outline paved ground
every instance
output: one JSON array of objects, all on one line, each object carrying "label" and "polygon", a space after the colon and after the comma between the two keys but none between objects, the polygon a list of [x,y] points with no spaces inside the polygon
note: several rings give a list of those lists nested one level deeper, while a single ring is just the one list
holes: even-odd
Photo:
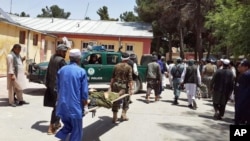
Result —
[{"label": "paved ground", "polygon": [[[187,107],[187,102],[185,93],[181,94],[180,104],[177,106],[172,105],[173,95],[171,90],[165,89],[162,95],[162,99],[158,102],[153,102],[154,98],[152,94],[151,97],[152,102],[149,104],[144,103],[145,95],[145,91],[134,95],[132,98],[133,102],[130,106],[128,114],[130,120],[126,122],[122,122],[117,124],[112,124],[111,120],[112,113],[110,109],[100,108],[97,111],[96,116],[92,118],[91,114],[85,115],[83,124],[84,136],[83,141],[163,141],[229,141],[229,125],[231,124],[234,113],[233,103],[229,103],[226,109],[226,113],[222,121],[213,120],[213,109],[210,100],[203,99],[197,100],[198,106],[198,110],[192,110]],[[51,108],[43,107],[43,94],[45,90],[44,85],[32,83],[27,82],[27,87],[24,92],[24,99],[31,104],[13,108],[9,106],[7,101],[6,78],[2,77],[0,80],[0,141],[55,141],[59,140],[52,135],[48,136],[46,133],[50,118]]]}]

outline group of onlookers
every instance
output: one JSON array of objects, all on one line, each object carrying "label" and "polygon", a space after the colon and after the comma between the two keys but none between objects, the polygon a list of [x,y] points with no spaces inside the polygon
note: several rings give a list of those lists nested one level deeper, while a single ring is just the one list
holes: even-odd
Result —
[{"label": "group of onlookers", "polygon": [[[180,95],[181,90],[185,89],[185,91],[187,94],[188,103],[188,107],[192,109],[196,109],[197,107],[196,99],[197,91],[201,86],[205,87],[202,93],[202,98],[207,98],[212,99],[213,106],[214,110],[214,119],[221,120],[224,115],[227,103],[232,98],[235,102],[235,124],[249,124],[250,120],[250,110],[248,110],[250,105],[250,64],[248,60],[244,59],[241,61],[236,62],[235,66],[232,60],[226,59],[215,60],[209,59],[198,62],[192,59],[188,60],[184,60],[181,58],[177,58],[175,64],[172,60],[165,63],[164,58],[165,57],[153,56],[152,62],[148,64],[146,76],[147,80],[147,85],[146,102],[149,103],[149,97],[152,90],[154,90],[155,97],[155,101],[158,101],[163,90],[166,85],[166,79],[169,78],[169,88],[173,90],[174,98],[173,105],[177,105],[179,104],[178,100]],[[161,64],[165,64],[166,66],[164,69]]]}]

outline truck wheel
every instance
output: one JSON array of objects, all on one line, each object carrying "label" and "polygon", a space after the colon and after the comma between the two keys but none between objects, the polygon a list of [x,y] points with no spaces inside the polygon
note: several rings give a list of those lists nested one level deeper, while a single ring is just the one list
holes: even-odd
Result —
[{"label": "truck wheel", "polygon": [[133,93],[135,94],[139,92],[141,87],[141,83],[139,79],[135,79],[137,80],[133,80],[134,86],[134,92]]}]

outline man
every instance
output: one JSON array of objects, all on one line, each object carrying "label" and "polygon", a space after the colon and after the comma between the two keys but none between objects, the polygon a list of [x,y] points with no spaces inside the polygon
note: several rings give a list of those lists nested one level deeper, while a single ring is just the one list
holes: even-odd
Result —
[{"label": "man", "polygon": [[249,111],[250,103],[250,82],[250,62],[247,60],[242,60],[238,67],[238,70],[240,74],[239,78],[236,84],[237,90],[236,88],[235,97],[235,123],[236,125],[241,124],[250,124],[250,109]]},{"label": "man", "polygon": [[[122,90],[123,92],[124,93],[129,93],[130,95],[131,96],[133,92],[133,83],[132,72],[132,68],[128,65],[129,55],[128,53],[122,53],[121,60],[123,61],[115,65],[113,72],[110,84],[111,91],[114,92],[121,93]],[[127,114],[126,116],[127,111],[129,108],[129,97],[125,97],[122,101],[122,110],[121,121],[127,121],[128,119]],[[113,103],[112,111],[113,113],[113,118],[112,122],[115,123],[117,122],[117,116],[118,110],[120,107],[120,101],[118,101]]]},{"label": "man", "polygon": [[184,65],[182,64],[182,60],[181,58],[177,58],[177,64],[174,66],[172,68],[170,73],[171,73],[173,84],[174,101],[173,103],[174,105],[178,105],[179,103],[178,104],[178,99],[180,95],[180,91],[181,87],[180,88],[181,80],[181,75],[184,69]]},{"label": "man", "polygon": [[[6,59],[7,61],[7,85],[9,102],[10,106],[15,107],[18,105],[29,104],[29,103],[23,100],[23,90],[25,87],[25,80],[26,82],[25,75],[25,70],[23,66],[23,62],[25,59],[25,57],[22,58],[20,55],[21,49],[21,45],[19,44],[15,44],[12,49],[10,53],[8,54]],[[14,97],[14,93],[16,94],[17,98],[17,103],[15,103]]]},{"label": "man", "polygon": [[[135,58],[135,54],[131,54],[129,57],[130,59],[126,62],[130,65],[128,66],[131,66],[132,70],[132,75],[133,81],[136,81],[138,78],[138,74],[139,76],[138,72],[137,63],[136,65]],[[133,87],[134,89],[136,84],[134,82]]]},{"label": "man", "polygon": [[55,106],[57,99],[56,77],[57,71],[66,64],[65,60],[64,59],[66,55],[68,48],[67,46],[63,44],[59,44],[56,49],[56,53],[52,56],[51,57],[48,65],[46,77],[46,84],[45,84],[47,88],[45,93],[44,96],[44,106],[51,107],[53,108],[51,115],[50,125],[47,132],[49,136],[50,135],[55,134],[57,130],[57,129],[61,127],[60,120],[60,118],[56,116],[55,111]]},{"label": "man", "polygon": [[61,140],[65,140],[70,133],[70,141],[81,141],[82,139],[82,118],[88,111],[87,101],[88,99],[88,86],[87,75],[85,70],[79,66],[81,58],[81,53],[79,49],[73,49],[69,51],[70,63],[70,64],[63,67],[58,71],[57,76],[57,81],[58,99],[56,107],[56,115],[62,119],[63,125],[62,129],[60,129],[56,135],[56,137],[60,138]]},{"label": "man", "polygon": [[168,70],[167,67],[166,58],[163,56],[161,56],[161,60],[163,64],[162,78],[162,86],[163,90],[165,87],[166,89],[167,83]]},{"label": "man", "polygon": [[153,88],[155,96],[155,101],[158,101],[159,99],[159,98],[161,91],[162,76],[160,75],[162,75],[160,66],[157,62],[157,57],[155,56],[152,57],[152,62],[147,65],[146,75],[147,83],[146,101],[146,103],[149,103],[149,97]]},{"label": "man", "polygon": [[212,98],[212,95],[210,85],[212,78],[212,77],[216,71],[216,67],[212,64],[210,59],[207,59],[206,64],[203,68],[202,71],[202,79],[203,83],[207,86],[208,93],[203,97],[205,98]]},{"label": "man", "polygon": [[168,78],[169,76],[169,88],[172,89],[173,87],[173,77],[171,73],[172,68],[176,65],[174,64],[173,60],[169,60],[168,63],[169,63],[168,68],[169,74]]},{"label": "man", "polygon": [[229,68],[229,63],[231,62],[227,59],[223,59],[223,68],[221,69],[217,69],[216,73],[214,74],[212,79],[211,82],[211,89],[213,92],[213,106],[215,111],[214,118],[215,119],[217,120],[221,120],[224,115],[227,102],[229,99],[231,92],[232,94],[234,83],[234,77],[232,72]]},{"label": "man", "polygon": [[100,64],[100,62],[99,62],[97,54],[91,54],[90,57],[89,64]]},{"label": "man", "polygon": [[196,110],[197,106],[195,99],[197,87],[197,85],[200,85],[201,83],[201,78],[199,68],[198,66],[194,64],[194,59],[193,61],[192,59],[188,61],[188,67],[184,69],[184,70],[181,76],[181,83],[186,85],[185,86],[185,87],[188,99],[188,107],[192,109]]},{"label": "man", "polygon": [[[160,66],[162,76],[161,74],[161,78],[162,77],[165,77],[165,74],[167,71],[165,63],[162,61],[162,57],[160,54],[156,57],[158,58],[157,62]],[[162,92],[163,90],[164,92],[164,88],[165,86],[163,84],[163,80],[165,79],[162,78],[161,81],[160,86],[161,84],[159,96]]]}]

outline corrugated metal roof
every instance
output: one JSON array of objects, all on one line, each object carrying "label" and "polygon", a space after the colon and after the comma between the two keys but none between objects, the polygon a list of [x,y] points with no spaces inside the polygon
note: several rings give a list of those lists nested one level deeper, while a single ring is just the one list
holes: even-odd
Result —
[{"label": "corrugated metal roof", "polygon": [[127,22],[111,21],[107,21],[85,20],[74,20],[70,19],[52,18],[40,18],[22,17],[12,16],[12,19],[24,26],[29,27],[33,29],[48,33],[56,33],[77,34],[99,35],[116,36],[132,37],[147,38],[153,38],[153,33],[149,31],[152,29],[150,24],[148,24],[140,22]]}]

